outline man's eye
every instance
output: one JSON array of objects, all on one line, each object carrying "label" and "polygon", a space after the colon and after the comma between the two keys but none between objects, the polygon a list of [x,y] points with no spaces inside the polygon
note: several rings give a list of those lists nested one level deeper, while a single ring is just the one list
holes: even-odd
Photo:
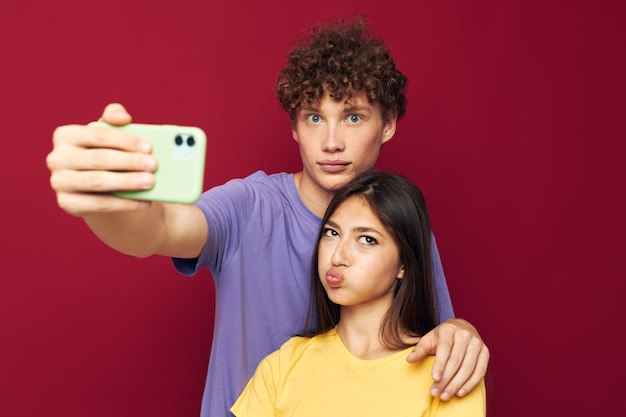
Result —
[{"label": "man's eye", "polygon": [[309,117],[309,121],[311,121],[313,123],[319,123],[321,121],[321,117],[318,115],[310,115]]},{"label": "man's eye", "polygon": [[349,118],[348,118],[351,123],[358,123],[361,119],[361,117],[357,115],[350,115]]}]

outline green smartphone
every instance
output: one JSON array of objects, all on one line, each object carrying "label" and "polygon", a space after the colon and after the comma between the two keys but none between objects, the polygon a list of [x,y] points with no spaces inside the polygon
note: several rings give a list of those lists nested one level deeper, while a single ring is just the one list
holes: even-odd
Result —
[{"label": "green smartphone", "polygon": [[[115,195],[126,198],[154,201],[192,204],[198,200],[203,190],[203,186],[206,150],[206,135],[200,128],[188,126],[147,124],[130,124],[123,126],[114,126],[121,130],[148,140],[152,145],[152,154],[157,159],[158,167],[155,173],[155,183],[152,189],[137,191],[124,191],[114,192]],[[90,126],[99,126],[114,127],[103,122],[92,122]]]}]

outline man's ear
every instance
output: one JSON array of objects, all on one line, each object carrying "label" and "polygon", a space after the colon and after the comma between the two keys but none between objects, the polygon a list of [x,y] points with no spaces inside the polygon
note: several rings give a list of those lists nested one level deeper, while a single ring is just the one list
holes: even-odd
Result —
[{"label": "man's ear", "polygon": [[393,115],[389,116],[385,123],[383,127],[383,136],[382,143],[385,143],[391,139],[395,135],[397,122],[397,116]]},{"label": "man's ear", "polygon": [[299,143],[299,137],[297,131],[297,122],[295,118],[294,117],[291,121],[291,124],[292,136],[295,141]]}]

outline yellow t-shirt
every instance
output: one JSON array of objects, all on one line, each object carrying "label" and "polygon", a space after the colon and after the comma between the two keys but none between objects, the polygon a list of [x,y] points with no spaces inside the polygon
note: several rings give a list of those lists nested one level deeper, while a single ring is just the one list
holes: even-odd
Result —
[{"label": "yellow t-shirt", "polygon": [[408,363],[406,359],[411,348],[375,360],[361,360],[349,352],[334,329],[324,334],[310,338],[295,337],[286,342],[280,349],[267,356],[259,365],[254,375],[231,410],[238,417],[274,416],[323,417],[405,416],[470,417],[486,415],[486,396],[484,382],[465,397],[442,402],[428,393],[433,382],[431,375],[434,358],[430,357],[419,364]]}]

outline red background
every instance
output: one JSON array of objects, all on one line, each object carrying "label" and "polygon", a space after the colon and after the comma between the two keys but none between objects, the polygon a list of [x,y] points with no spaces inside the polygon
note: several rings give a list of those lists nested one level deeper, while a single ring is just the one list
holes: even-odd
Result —
[{"label": "red background", "polygon": [[271,91],[288,44],[300,30],[323,17],[349,16],[357,6],[368,14],[375,32],[387,40],[400,68],[410,78],[408,114],[382,155],[379,166],[408,175],[420,185],[427,197],[456,313],[475,324],[493,352],[488,377],[489,414],[495,416],[614,415],[622,393],[626,362],[617,339],[623,331],[625,280],[622,258],[624,250],[624,86],[626,40],[623,2],[581,1],[349,1],[287,2],[239,0],[220,2],[181,0],[176,2],[111,0],[105,3],[63,0],[52,2],[3,2],[0,8],[2,133],[0,159],[2,201],[0,291],[0,416],[198,416],[212,332],[212,283],[207,270],[190,279],[177,274],[167,258],[134,259],[112,251],[94,237],[81,221],[58,209],[45,163],[55,125],[88,122],[98,117],[107,102],[122,101],[138,122],[190,124],[202,127],[210,136],[205,187],[261,169],[273,172],[299,170],[299,158],[286,118]]}]

